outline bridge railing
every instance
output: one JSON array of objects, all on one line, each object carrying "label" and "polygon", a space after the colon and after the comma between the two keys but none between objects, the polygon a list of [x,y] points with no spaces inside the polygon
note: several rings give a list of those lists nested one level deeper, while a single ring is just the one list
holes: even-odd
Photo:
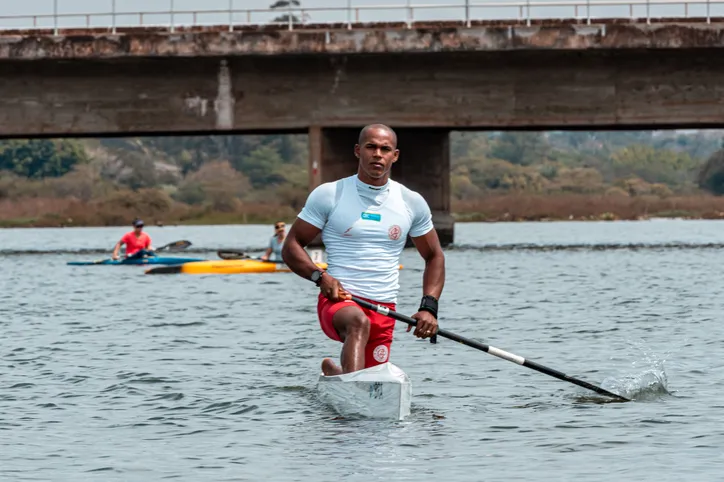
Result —
[{"label": "bridge railing", "polygon": [[[87,0],[94,9],[83,12],[69,10],[70,0],[45,0],[47,5],[34,13],[24,12],[22,2],[11,2],[11,8],[18,13],[7,14],[9,8],[4,5],[0,17],[0,30],[52,29],[57,36],[62,29],[107,28],[114,33],[121,27],[161,27],[173,32],[180,27],[222,26],[232,31],[237,27],[260,25],[276,25],[279,29],[295,30],[311,24],[342,24],[351,29],[356,24],[370,22],[401,22],[411,29],[417,22],[455,21],[467,26],[477,21],[494,20],[520,21],[530,25],[532,21],[543,19],[578,19],[590,24],[601,18],[624,18],[650,23],[652,19],[667,17],[686,18],[697,17],[710,23],[712,18],[724,16],[724,0],[509,0],[487,1],[461,0],[440,0],[436,3],[417,3],[412,0],[402,0],[394,4],[369,4],[369,0],[326,0],[338,6],[308,6],[293,1],[280,8],[242,8],[237,5],[239,0],[202,0],[195,2],[206,7],[191,9],[179,8],[181,3],[188,4],[188,0]],[[152,5],[159,8],[134,9],[127,6],[143,4]],[[430,2],[436,0],[417,0]]]}]

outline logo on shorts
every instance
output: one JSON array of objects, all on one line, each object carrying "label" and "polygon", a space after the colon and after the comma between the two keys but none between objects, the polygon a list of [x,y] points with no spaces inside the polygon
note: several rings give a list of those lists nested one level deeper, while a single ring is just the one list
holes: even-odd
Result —
[{"label": "logo on shorts", "polygon": [[381,363],[385,362],[387,360],[389,352],[387,346],[383,345],[379,345],[374,349],[373,354],[374,359],[378,362]]},{"label": "logo on shorts", "polygon": [[392,240],[397,240],[400,238],[401,234],[401,230],[400,226],[396,225],[392,225],[394,226],[391,226],[388,232],[389,238]]}]

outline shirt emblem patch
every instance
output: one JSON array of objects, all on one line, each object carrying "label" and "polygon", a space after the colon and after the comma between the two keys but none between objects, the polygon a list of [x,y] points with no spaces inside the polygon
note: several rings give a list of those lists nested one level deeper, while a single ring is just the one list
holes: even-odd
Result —
[{"label": "shirt emblem patch", "polygon": [[390,239],[393,240],[397,240],[400,238],[402,231],[399,225],[394,225],[389,228],[388,234]]}]

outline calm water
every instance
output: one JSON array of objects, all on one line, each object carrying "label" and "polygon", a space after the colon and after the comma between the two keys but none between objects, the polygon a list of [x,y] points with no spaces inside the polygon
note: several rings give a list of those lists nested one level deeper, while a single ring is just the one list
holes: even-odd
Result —
[{"label": "calm water", "polygon": [[[437,346],[415,339],[398,323],[391,361],[405,369],[413,381],[413,413],[406,421],[334,420],[334,414],[316,400],[314,388],[321,358],[338,355],[340,346],[322,335],[315,317],[315,286],[291,274],[215,276],[145,276],[141,267],[66,267],[66,260],[103,258],[126,228],[0,231],[0,480],[101,481],[352,480],[426,480],[475,481],[484,480],[720,480],[723,467],[724,308],[724,222],[654,221],[634,223],[459,224],[456,233],[457,246],[447,251],[447,282],[441,303],[441,327],[491,344],[594,383],[625,390],[639,399],[631,404],[605,403],[585,390],[442,338]],[[268,226],[148,228],[156,246],[181,238],[193,241],[192,251],[211,258],[219,246],[262,250],[272,229]],[[414,250],[404,252],[399,311],[412,315],[419,302],[423,264]]]}]

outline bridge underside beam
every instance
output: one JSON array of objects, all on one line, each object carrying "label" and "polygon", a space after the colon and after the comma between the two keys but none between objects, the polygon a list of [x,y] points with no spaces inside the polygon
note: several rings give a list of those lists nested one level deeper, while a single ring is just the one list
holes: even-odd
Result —
[{"label": "bridge underside beam", "polygon": [[[450,212],[450,162],[449,133],[448,129],[422,128],[401,128],[391,125],[397,134],[400,157],[392,169],[392,178],[400,182],[423,196],[432,210],[434,223],[442,244],[449,245],[454,241],[454,222]],[[333,181],[355,174],[358,167],[358,161],[353,152],[361,128],[326,128],[315,126],[310,129],[310,188],[315,187],[321,183]]]},{"label": "bridge underside beam", "polygon": [[323,55],[213,58],[131,58],[107,60],[77,60],[1,61],[0,75],[0,137],[25,136],[128,135],[167,133],[192,133],[305,130],[314,125],[356,128],[372,122],[385,122],[399,127],[432,127],[454,129],[568,128],[643,128],[724,125],[724,67],[718,49],[674,49],[649,51],[631,49],[571,51],[551,50],[496,52],[393,54],[342,56]]}]

